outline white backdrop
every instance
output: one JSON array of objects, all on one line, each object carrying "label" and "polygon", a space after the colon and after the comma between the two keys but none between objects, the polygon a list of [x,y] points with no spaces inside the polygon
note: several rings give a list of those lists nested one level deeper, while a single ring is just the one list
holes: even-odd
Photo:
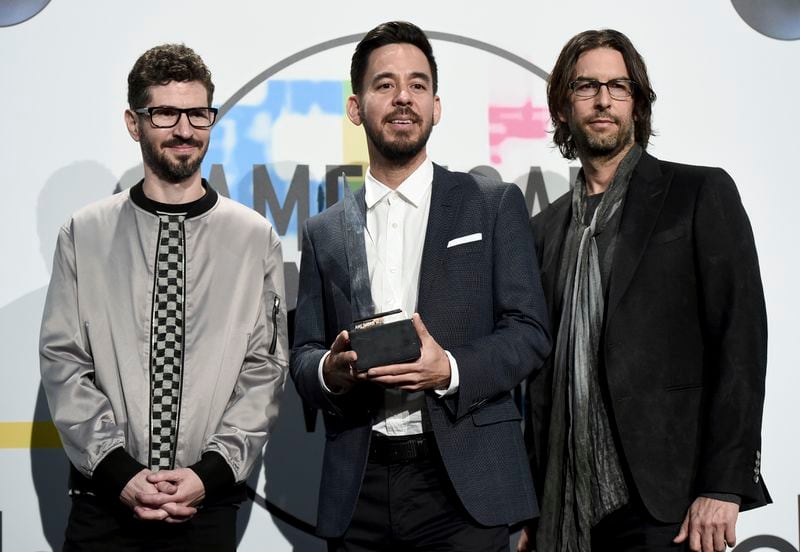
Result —
[{"label": "white backdrop", "polygon": [[[351,41],[290,58],[316,44],[361,33],[389,19],[409,19],[439,37],[433,44],[440,66],[443,121],[434,132],[429,151],[434,160],[460,170],[489,165],[531,194],[530,167],[541,168],[550,201],[566,190],[569,167],[549,146],[541,128],[544,82],[534,69],[549,71],[565,41],[587,28],[613,27],[626,33],[645,57],[658,98],[654,110],[655,137],[649,151],[664,159],[724,167],[736,180],[755,232],[767,300],[770,334],[768,378],[763,433],[763,472],[775,504],[740,516],[740,550],[798,550],[798,535],[800,376],[796,366],[800,301],[796,283],[800,266],[791,220],[800,200],[797,174],[800,74],[800,40],[775,40],[757,32],[741,18],[729,0],[656,2],[616,1],[441,3],[413,0],[397,5],[356,0],[343,4],[303,0],[279,4],[264,2],[153,1],[53,0],[37,15],[24,23],[0,28],[0,186],[4,199],[0,203],[0,471],[1,551],[38,551],[60,546],[68,505],[65,491],[66,461],[48,434],[48,416],[39,385],[37,342],[38,328],[58,226],[78,207],[139,179],[140,151],[125,132],[126,76],[136,58],[149,47],[162,42],[183,42],[195,49],[211,68],[216,85],[215,104],[227,109],[214,132],[205,174],[219,164],[232,197],[253,206],[251,164],[265,164],[279,204],[260,202],[270,218],[289,222],[283,241],[286,261],[297,262],[296,215],[276,214],[298,165],[308,166],[308,184],[298,177],[312,216],[318,209],[327,164],[361,164],[366,159],[360,132],[345,126],[340,103],[346,95]],[[240,550],[322,550],[320,542],[304,533],[302,521],[313,525],[322,441],[320,421],[307,433],[301,405],[289,385],[275,436],[250,484],[257,494],[242,510]],[[0,3],[0,26],[7,6],[21,2]],[[278,70],[274,65],[289,58],[295,61]]]}]

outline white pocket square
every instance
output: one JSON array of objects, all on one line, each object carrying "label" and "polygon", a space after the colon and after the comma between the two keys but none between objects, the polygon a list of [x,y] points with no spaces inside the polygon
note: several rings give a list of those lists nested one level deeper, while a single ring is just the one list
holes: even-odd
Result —
[{"label": "white pocket square", "polygon": [[449,248],[460,245],[468,243],[482,240],[482,233],[474,233],[460,237],[450,240],[447,244],[447,248]]}]

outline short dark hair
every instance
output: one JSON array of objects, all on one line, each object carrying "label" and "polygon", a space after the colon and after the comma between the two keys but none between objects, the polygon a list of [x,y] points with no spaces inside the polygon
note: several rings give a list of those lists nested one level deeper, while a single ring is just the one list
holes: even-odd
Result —
[{"label": "short dark hair", "polygon": [[128,76],[128,104],[131,109],[145,108],[150,100],[149,86],[165,85],[172,81],[181,82],[198,81],[207,89],[208,105],[210,106],[213,99],[214,85],[211,78],[211,73],[201,58],[190,48],[182,44],[164,44],[151,48],[138,58]]},{"label": "short dark hair", "polygon": [[553,141],[559,148],[563,156],[568,159],[575,159],[577,155],[576,144],[569,128],[569,124],[560,120],[559,115],[567,112],[570,106],[569,101],[570,90],[569,83],[573,80],[575,67],[581,54],[587,51],[599,48],[611,48],[621,53],[630,77],[636,84],[633,95],[634,105],[634,140],[646,149],[650,136],[654,135],[651,124],[652,106],[657,97],[651,86],[644,61],[629,39],[621,32],[610,29],[602,30],[587,30],[571,38],[561,51],[548,81],[548,102],[551,120],[554,128]]},{"label": "short dark hair", "polygon": [[421,50],[429,63],[432,76],[433,93],[436,94],[438,89],[438,71],[431,44],[423,31],[417,26],[411,23],[403,21],[391,21],[379,25],[367,33],[357,45],[351,60],[350,74],[352,91],[357,95],[361,93],[370,54],[376,49],[390,44],[405,43],[415,46]]}]

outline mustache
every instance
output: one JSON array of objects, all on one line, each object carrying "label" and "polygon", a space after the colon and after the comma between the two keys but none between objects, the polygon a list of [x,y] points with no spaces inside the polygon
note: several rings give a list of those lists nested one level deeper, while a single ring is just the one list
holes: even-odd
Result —
[{"label": "mustache", "polygon": [[617,117],[606,111],[597,111],[590,116],[586,118],[586,123],[597,119],[608,119],[619,125],[619,120]]},{"label": "mustache", "polygon": [[201,148],[203,144],[200,141],[193,138],[186,138],[174,137],[162,143],[162,147],[172,147],[186,145]]},{"label": "mustache", "polygon": [[421,117],[414,111],[410,108],[406,107],[401,107],[396,109],[391,113],[385,117],[384,121],[388,122],[397,118],[407,118],[413,122],[416,123],[421,121]]}]

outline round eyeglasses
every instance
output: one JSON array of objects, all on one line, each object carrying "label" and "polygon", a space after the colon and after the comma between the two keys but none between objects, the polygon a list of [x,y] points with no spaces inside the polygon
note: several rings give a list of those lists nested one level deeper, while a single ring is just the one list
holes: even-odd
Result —
[{"label": "round eyeglasses", "polygon": [[148,116],[153,127],[160,128],[171,128],[177,125],[180,119],[181,115],[185,113],[190,125],[196,129],[205,129],[209,128],[214,124],[218,110],[217,108],[205,107],[186,108],[166,107],[146,107],[133,110],[135,113]]},{"label": "round eyeglasses", "polygon": [[629,79],[614,79],[604,82],[599,81],[595,79],[579,79],[569,83],[569,87],[576,96],[584,98],[589,98],[594,97],[599,93],[602,86],[606,86],[610,96],[615,99],[622,100],[630,98],[633,94],[634,88],[638,84]]}]

